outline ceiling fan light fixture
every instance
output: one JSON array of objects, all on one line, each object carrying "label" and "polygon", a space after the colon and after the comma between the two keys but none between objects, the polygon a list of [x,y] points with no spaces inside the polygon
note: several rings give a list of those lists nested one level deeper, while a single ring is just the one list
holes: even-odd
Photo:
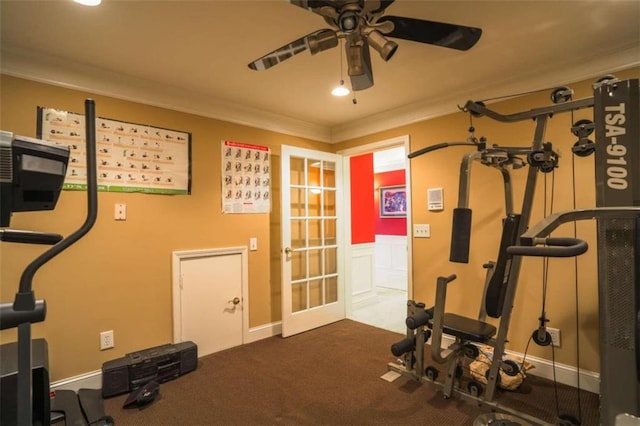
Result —
[{"label": "ceiling fan light fixture", "polygon": [[359,16],[357,12],[353,10],[348,10],[342,13],[341,13],[337,20],[337,23],[340,30],[345,33],[351,33],[357,29],[359,20]]},{"label": "ceiling fan light fixture", "polygon": [[331,92],[332,95],[337,97],[341,97],[346,96],[350,93],[350,91],[344,84],[344,80],[340,80],[340,85],[335,87]]},{"label": "ceiling fan light fixture", "polygon": [[325,50],[336,47],[338,44],[338,37],[335,31],[331,30],[320,30],[315,34],[307,36],[307,43],[311,54],[314,55]]},{"label": "ceiling fan light fixture", "polygon": [[398,44],[388,39],[378,31],[374,30],[368,36],[370,45],[379,53],[381,57],[384,61],[388,61],[395,53],[398,47]]},{"label": "ceiling fan light fixture", "polygon": [[72,0],[75,2],[82,5],[89,6],[97,6],[101,4],[101,0]]}]

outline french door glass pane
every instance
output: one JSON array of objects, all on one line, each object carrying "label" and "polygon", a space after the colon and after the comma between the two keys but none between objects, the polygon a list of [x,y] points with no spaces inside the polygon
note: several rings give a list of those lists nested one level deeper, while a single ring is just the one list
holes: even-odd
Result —
[{"label": "french door glass pane", "polygon": [[333,162],[323,161],[323,186],[326,188],[336,188],[335,177],[335,163]]},{"label": "french door glass pane", "polygon": [[306,184],[309,186],[314,186],[319,187],[321,184],[321,167],[322,161],[319,160],[307,159],[307,167],[308,179]]},{"label": "french door glass pane", "polygon": [[295,251],[291,253],[291,280],[299,280],[307,278],[306,257],[306,251]]},{"label": "french door glass pane", "polygon": [[322,276],[323,274],[322,250],[308,250],[309,258],[309,277],[315,277]]},{"label": "french door glass pane", "polygon": [[290,193],[291,191],[291,216],[296,217],[305,216],[305,200],[304,189],[295,188],[291,188]]},{"label": "french door glass pane", "polygon": [[307,309],[307,287],[306,282],[300,283],[292,284],[292,312],[298,312]]},{"label": "french door glass pane", "polygon": [[325,278],[325,304],[332,303],[338,301],[338,285],[337,276],[332,276],[334,277],[329,277]]},{"label": "french door glass pane", "polygon": [[331,190],[324,190],[323,194],[324,198],[323,213],[324,216],[336,216],[335,191]]},{"label": "french door glass pane", "polygon": [[308,219],[309,227],[309,242],[308,240],[309,246],[313,247],[322,245],[322,219]]},{"label": "french door glass pane", "polygon": [[325,275],[337,273],[337,248],[324,248],[325,256],[325,264],[324,273]]},{"label": "french door glass pane", "polygon": [[322,214],[321,205],[321,195],[322,191],[318,189],[312,189],[314,188],[308,190],[308,216],[319,216]]},{"label": "french door glass pane", "polygon": [[306,246],[306,219],[298,220],[294,219],[290,221],[291,223],[291,248],[295,249],[302,248]]},{"label": "french door glass pane", "polygon": [[336,231],[337,233],[336,226],[336,219],[324,219],[324,245],[335,245],[337,242]]},{"label": "french door glass pane", "polygon": [[290,185],[305,185],[304,174],[305,169],[304,164],[304,159],[300,158],[290,157]]},{"label": "french door glass pane", "polygon": [[323,305],[323,279],[318,279],[316,280],[311,280],[309,283],[309,307],[311,308]]}]

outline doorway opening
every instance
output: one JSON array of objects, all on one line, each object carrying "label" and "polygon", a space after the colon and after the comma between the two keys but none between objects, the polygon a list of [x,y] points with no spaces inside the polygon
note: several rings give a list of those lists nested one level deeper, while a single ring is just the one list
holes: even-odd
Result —
[{"label": "doorway opening", "polygon": [[355,152],[345,152],[345,176],[348,183],[345,188],[349,193],[351,211],[347,215],[350,219],[351,238],[347,238],[346,261],[347,318],[399,333],[405,334],[406,301],[411,297],[411,275],[410,214],[410,195],[409,166],[407,158],[408,140],[408,136],[365,146]]}]

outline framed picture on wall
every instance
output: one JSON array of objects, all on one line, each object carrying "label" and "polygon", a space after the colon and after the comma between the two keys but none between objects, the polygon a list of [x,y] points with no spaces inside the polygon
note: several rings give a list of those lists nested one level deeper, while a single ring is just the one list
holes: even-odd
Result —
[{"label": "framed picture on wall", "polygon": [[405,186],[388,186],[388,187],[379,187],[380,203],[380,217],[406,217],[407,203]]}]

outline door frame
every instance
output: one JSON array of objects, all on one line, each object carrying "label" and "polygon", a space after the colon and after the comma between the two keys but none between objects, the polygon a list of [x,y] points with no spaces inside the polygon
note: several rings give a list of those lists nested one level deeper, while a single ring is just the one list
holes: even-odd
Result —
[{"label": "door frame", "polygon": [[240,254],[242,271],[241,286],[242,314],[242,343],[249,342],[249,328],[248,267],[248,246],[236,246],[238,247],[214,248],[177,251],[172,252],[172,288],[173,302],[173,334],[172,339],[173,343],[178,343],[182,342],[182,317],[181,278],[180,269],[181,261],[189,259]]},{"label": "door frame", "polygon": [[[349,224],[345,228],[351,229],[351,208],[350,201],[351,197],[350,162],[350,157],[387,149],[399,146],[404,146],[406,155],[410,152],[410,135],[402,135],[396,137],[339,151],[336,153],[342,156],[343,162],[343,191],[344,201],[342,210],[345,224]],[[413,295],[412,250],[413,242],[411,228],[412,230],[411,179],[410,161],[407,156],[405,160],[405,185],[408,196],[407,201],[407,291],[408,299],[412,299]],[[352,288],[351,281],[346,277],[351,277],[352,269],[351,261],[352,257],[352,251],[351,232],[344,231],[344,258],[345,294],[345,311],[347,319],[352,316]]]}]

